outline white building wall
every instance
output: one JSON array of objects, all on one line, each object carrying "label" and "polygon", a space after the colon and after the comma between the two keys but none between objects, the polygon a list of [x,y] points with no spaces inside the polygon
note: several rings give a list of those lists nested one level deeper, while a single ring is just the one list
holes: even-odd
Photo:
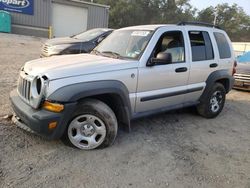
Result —
[{"label": "white building wall", "polygon": [[246,52],[250,51],[250,42],[245,42],[247,43],[241,42],[234,42],[232,43],[235,53],[236,57],[237,56],[241,55]]},{"label": "white building wall", "polygon": [[60,4],[56,3],[52,3],[52,36],[55,37],[61,37],[74,35],[84,31],[87,30],[88,13],[88,9],[86,8],[68,5]]}]

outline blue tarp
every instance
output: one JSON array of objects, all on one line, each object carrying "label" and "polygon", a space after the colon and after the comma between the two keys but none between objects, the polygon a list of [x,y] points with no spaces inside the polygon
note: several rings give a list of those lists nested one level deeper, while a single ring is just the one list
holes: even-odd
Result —
[{"label": "blue tarp", "polygon": [[250,62],[250,51],[248,52],[247,52],[242,55],[237,57],[237,61],[241,63],[248,62]]}]

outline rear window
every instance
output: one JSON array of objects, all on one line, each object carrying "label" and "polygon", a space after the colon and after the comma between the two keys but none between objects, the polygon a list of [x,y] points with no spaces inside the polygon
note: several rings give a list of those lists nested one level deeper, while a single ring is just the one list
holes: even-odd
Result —
[{"label": "rear window", "polygon": [[231,52],[230,47],[226,38],[224,34],[216,32],[214,34],[217,44],[219,50],[220,58],[221,59],[231,58]]},{"label": "rear window", "polygon": [[189,31],[189,36],[191,45],[192,55],[192,61],[201,61],[214,59],[214,54],[212,44],[208,33],[204,31]]}]

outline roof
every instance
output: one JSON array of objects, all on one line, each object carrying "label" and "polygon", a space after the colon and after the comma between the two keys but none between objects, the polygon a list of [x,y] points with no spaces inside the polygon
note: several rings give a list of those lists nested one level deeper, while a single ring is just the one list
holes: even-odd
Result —
[{"label": "roof", "polygon": [[185,27],[184,28],[188,27],[188,28],[204,30],[204,28],[207,30],[218,30],[216,31],[220,30],[220,31],[222,30],[214,27],[203,26],[195,25],[184,25],[168,24],[156,24],[154,25],[146,25],[132,26],[119,29],[120,30],[155,30],[161,27],[167,27],[174,28],[176,29],[177,27],[181,28]]},{"label": "roof", "polygon": [[166,24],[164,25],[165,24],[159,25],[161,24],[157,24],[155,25],[144,25],[132,26],[119,29],[122,30],[135,30],[133,29],[138,30],[155,30],[160,27],[164,26],[168,26]]}]

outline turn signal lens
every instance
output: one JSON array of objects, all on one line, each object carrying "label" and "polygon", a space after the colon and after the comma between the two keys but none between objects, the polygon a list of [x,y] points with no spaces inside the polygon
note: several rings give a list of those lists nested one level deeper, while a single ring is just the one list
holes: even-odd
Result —
[{"label": "turn signal lens", "polygon": [[64,110],[64,105],[56,103],[48,102],[50,101],[46,101],[44,102],[42,107],[47,110],[49,111],[56,112],[60,112]]},{"label": "turn signal lens", "polygon": [[56,121],[54,122],[49,123],[48,128],[51,130],[56,128],[57,126],[57,122]]}]

